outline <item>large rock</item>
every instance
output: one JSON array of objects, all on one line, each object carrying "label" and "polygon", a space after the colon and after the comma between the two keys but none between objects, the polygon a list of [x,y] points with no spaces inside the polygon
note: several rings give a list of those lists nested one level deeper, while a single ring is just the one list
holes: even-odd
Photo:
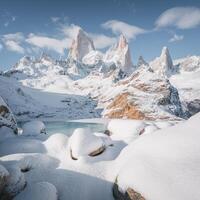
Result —
[{"label": "large rock", "polygon": [[104,142],[101,137],[99,137],[95,135],[88,129],[79,128],[75,130],[73,134],[70,138],[69,141],[69,145],[71,156],[74,160],[75,160],[82,156],[87,156],[87,155],[91,156],[95,156],[100,154],[101,153],[105,150],[105,146]]},{"label": "large rock", "polygon": [[13,130],[16,135],[18,130],[17,128],[17,124],[13,114],[12,113],[9,107],[8,106],[0,96],[0,131],[2,127],[7,127]]}]

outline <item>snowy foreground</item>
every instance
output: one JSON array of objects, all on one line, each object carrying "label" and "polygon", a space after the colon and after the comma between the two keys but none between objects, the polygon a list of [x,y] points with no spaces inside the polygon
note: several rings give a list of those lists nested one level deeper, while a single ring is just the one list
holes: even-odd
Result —
[{"label": "snowy foreground", "polygon": [[199,185],[200,187],[200,136],[199,132],[200,128],[200,113],[186,121],[177,123],[175,122],[155,122],[131,120],[110,120],[108,124],[106,133],[94,133],[87,129],[76,129],[70,138],[63,134],[57,133],[50,136],[45,134],[44,123],[35,121],[24,125],[22,135],[13,135],[7,128],[2,132],[0,140],[0,189],[1,199],[12,198],[19,200],[31,199],[36,200],[50,199],[55,200],[109,200],[114,199],[113,192],[114,183],[118,185],[119,193],[123,194],[130,188],[139,193],[147,200],[199,200],[200,194]]}]

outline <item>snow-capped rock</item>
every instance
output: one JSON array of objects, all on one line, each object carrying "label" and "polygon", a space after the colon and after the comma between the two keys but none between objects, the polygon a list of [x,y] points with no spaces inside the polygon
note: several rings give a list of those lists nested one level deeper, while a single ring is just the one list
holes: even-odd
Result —
[{"label": "snow-capped rock", "polygon": [[170,55],[169,51],[167,47],[163,47],[160,57],[158,57],[149,64],[152,70],[160,75],[165,76],[170,76],[173,71],[173,62]]},{"label": "snow-capped rock", "polygon": [[126,73],[130,73],[133,69],[133,64],[132,64],[130,52],[128,43],[126,39],[123,35],[121,35],[117,44],[109,49],[106,53],[104,57],[104,62],[107,63],[116,63],[114,64],[124,72]]},{"label": "snow-capped rock", "polygon": [[78,32],[76,37],[73,41],[69,51],[68,59],[72,59],[81,62],[83,57],[89,53],[91,51],[95,50],[95,48],[93,42],[85,32],[80,28],[79,27]]},{"label": "snow-capped rock", "polygon": [[44,123],[42,121],[34,120],[35,121],[26,122],[22,127],[23,132],[21,133],[25,136],[34,136],[34,135],[36,136],[40,134],[46,134],[46,131]]},{"label": "snow-capped rock", "polygon": [[17,124],[13,114],[12,113],[12,112],[8,106],[4,101],[0,95],[0,133],[3,134],[4,134],[5,129],[4,131],[3,127],[7,127],[13,130],[13,131],[16,135],[18,130],[17,128]]},{"label": "snow-capped rock", "polygon": [[105,150],[105,146],[101,137],[99,137],[95,135],[88,129],[79,128],[75,130],[73,134],[70,138],[69,140],[69,144],[70,148],[71,156],[73,159],[77,159],[82,156],[88,156],[86,155],[93,156],[99,154]]},{"label": "snow-capped rock", "polygon": [[101,52],[92,50],[93,51],[91,51],[82,58],[82,60],[83,64],[91,66],[95,66],[99,64],[101,61],[102,63],[103,55]]},{"label": "snow-capped rock", "polygon": [[34,200],[41,200],[45,199],[52,200],[58,200],[57,191],[56,187],[52,184],[47,182],[39,182],[37,183],[33,183],[29,185],[18,195],[13,199],[18,200],[27,200],[25,199]]}]

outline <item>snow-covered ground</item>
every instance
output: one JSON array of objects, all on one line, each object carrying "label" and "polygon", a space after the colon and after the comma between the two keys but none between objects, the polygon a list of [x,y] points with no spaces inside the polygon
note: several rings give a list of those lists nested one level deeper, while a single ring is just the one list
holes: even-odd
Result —
[{"label": "snow-covered ground", "polygon": [[[198,135],[200,115],[198,114],[187,121],[178,123],[141,121],[131,120],[111,120],[108,124],[109,136],[103,133],[94,133],[87,129],[77,129],[71,137],[58,133],[49,136],[40,131],[37,135],[27,134],[27,126],[32,132],[31,125],[26,126],[26,134],[19,135],[4,139],[0,142],[0,163],[3,167],[0,174],[8,176],[4,192],[22,200],[27,199],[29,195],[39,200],[43,197],[53,199],[77,199],[93,200],[96,199],[113,199],[112,190],[114,182],[117,180],[121,192],[125,192],[128,186],[139,192],[148,200],[155,199],[171,199],[178,200],[187,199],[192,196],[195,200],[199,198],[199,188],[200,180],[198,175],[199,171],[199,133]],[[44,127],[34,122],[38,130],[42,130]]]}]

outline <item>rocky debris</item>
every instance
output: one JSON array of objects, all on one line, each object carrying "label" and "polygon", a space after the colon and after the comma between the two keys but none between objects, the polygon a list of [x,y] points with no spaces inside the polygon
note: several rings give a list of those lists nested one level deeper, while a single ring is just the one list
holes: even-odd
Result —
[{"label": "rocky debris", "polygon": [[33,121],[27,122],[22,126],[22,130],[23,130],[22,134],[26,136],[31,136],[35,135],[46,134],[46,129],[44,123],[41,121],[35,120]]},{"label": "rocky debris", "polygon": [[17,134],[18,130],[16,121],[13,114],[12,113],[10,109],[1,97],[0,98],[0,130],[3,127],[7,127],[12,129],[15,134]]},{"label": "rocky debris", "polygon": [[115,199],[116,200],[145,200],[145,199],[141,194],[137,192],[133,189],[132,188],[128,188],[125,193],[122,193],[119,189],[117,183],[115,182],[113,186],[113,195]]},{"label": "rocky debris", "polygon": [[158,57],[149,64],[151,68],[154,72],[160,74],[158,75],[166,76],[170,76],[172,74],[173,70],[173,62],[170,55],[169,51],[167,47],[163,47],[160,57]]},{"label": "rocky debris", "polygon": [[123,35],[121,35],[117,44],[109,49],[106,53],[104,57],[104,62],[109,63],[115,63],[116,66],[124,72],[126,73],[130,73],[133,69],[133,64],[132,64],[130,52],[128,43],[126,39]]},{"label": "rocky debris", "polygon": [[76,37],[73,41],[69,51],[68,59],[72,59],[81,62],[83,57],[87,55],[89,52],[95,50],[95,48],[93,42],[85,32],[80,28],[79,29]]}]

